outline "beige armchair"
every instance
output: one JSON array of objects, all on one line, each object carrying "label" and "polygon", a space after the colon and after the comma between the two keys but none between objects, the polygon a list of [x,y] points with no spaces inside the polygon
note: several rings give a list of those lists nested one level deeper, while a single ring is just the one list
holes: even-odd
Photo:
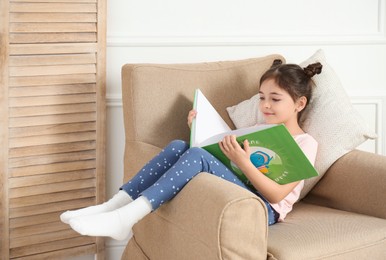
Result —
[{"label": "beige armchair", "polygon": [[[122,259],[153,259],[157,260],[216,259],[244,260],[249,259],[386,259],[386,157],[355,150],[339,159],[328,171],[324,177],[301,202],[297,203],[285,221],[268,227],[265,204],[256,196],[250,192],[210,174],[202,173],[191,181],[172,201],[165,204],[134,226],[134,233],[123,254]],[[285,59],[277,54],[265,57],[238,61],[191,64],[160,65],[154,64],[127,64],[122,69],[122,83],[124,118],[126,139],[124,165],[126,181],[169,142],[174,139],[189,140],[189,130],[186,123],[187,112],[191,109],[194,89],[198,88],[202,89],[229,125],[233,125],[226,112],[225,108],[253,96],[257,92],[259,79],[263,72],[270,67],[274,59]]]}]

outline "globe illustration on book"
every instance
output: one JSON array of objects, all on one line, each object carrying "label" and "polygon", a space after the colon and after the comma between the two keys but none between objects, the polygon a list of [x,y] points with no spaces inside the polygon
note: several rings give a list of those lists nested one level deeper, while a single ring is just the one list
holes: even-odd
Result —
[{"label": "globe illustration on book", "polygon": [[[262,173],[267,175],[270,174],[270,175],[281,172],[283,170],[281,157],[273,151],[264,147],[254,146],[250,146],[250,159],[253,165]],[[245,176],[237,166],[232,161],[231,164],[232,168],[236,174],[240,179],[248,182],[249,183]]]}]

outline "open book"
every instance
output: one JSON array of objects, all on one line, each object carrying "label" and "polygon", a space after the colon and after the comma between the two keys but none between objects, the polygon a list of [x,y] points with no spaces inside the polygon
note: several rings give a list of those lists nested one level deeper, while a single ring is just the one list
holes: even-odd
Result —
[{"label": "open book", "polygon": [[223,154],[219,146],[218,142],[222,140],[225,135],[235,134],[240,145],[246,139],[248,140],[251,152],[250,157],[252,163],[265,175],[280,184],[284,184],[309,178],[319,175],[284,125],[259,125],[247,128],[232,130],[230,128],[198,88],[195,93],[193,108],[197,111],[196,118],[193,120],[191,128],[190,147],[201,147],[209,152],[222,162],[230,169],[245,183],[250,186],[252,185],[238,167]]}]

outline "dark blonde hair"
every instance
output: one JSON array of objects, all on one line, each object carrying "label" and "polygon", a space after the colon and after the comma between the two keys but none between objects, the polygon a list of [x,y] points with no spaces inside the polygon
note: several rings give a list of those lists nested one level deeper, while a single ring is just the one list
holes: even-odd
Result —
[{"label": "dark blonde hair", "polygon": [[[312,92],[314,85],[312,78],[315,74],[321,74],[323,65],[319,62],[308,65],[305,69],[296,64],[282,64],[282,60],[275,60],[272,65],[270,69],[265,72],[262,76],[260,80],[260,86],[265,80],[273,79],[278,86],[289,93],[289,94],[295,102],[299,97],[305,96],[307,99],[306,107],[307,106],[312,97]],[[304,108],[299,114],[303,111],[304,111]]]}]

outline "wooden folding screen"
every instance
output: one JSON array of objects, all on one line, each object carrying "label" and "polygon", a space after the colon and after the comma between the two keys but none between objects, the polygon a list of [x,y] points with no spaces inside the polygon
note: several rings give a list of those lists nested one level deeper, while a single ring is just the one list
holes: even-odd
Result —
[{"label": "wooden folding screen", "polygon": [[85,254],[97,254],[99,259],[104,259],[104,245],[102,239],[81,236],[59,221],[59,214],[63,211],[95,204],[104,200],[105,135],[105,28],[106,4],[104,0],[0,0],[0,39],[0,69],[0,143],[1,147],[0,162],[1,177],[0,196],[0,228],[1,234],[0,259],[56,259],[61,257]]}]

